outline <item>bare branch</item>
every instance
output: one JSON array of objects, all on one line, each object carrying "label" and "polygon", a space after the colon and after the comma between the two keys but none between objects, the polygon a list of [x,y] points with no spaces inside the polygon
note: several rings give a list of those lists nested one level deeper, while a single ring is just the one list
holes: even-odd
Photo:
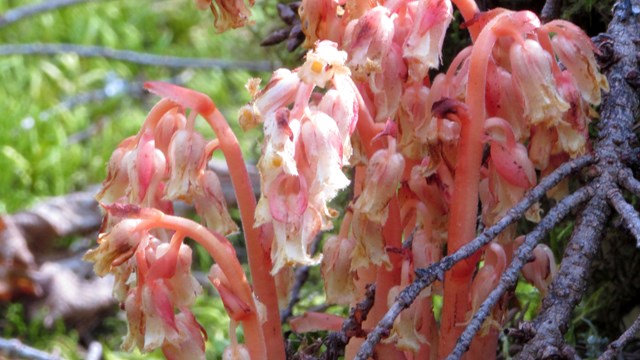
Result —
[{"label": "bare branch", "polygon": [[622,218],[624,223],[636,240],[637,244],[636,246],[640,248],[640,215],[633,207],[633,206],[626,201],[618,188],[612,188],[607,193],[607,199],[617,212]]},{"label": "bare branch", "polygon": [[457,263],[469,257],[492,240],[507,227],[520,219],[531,206],[544,196],[547,191],[552,188],[570,174],[594,162],[593,156],[587,155],[565,163],[553,172],[541,180],[539,184],[526,194],[524,198],[506,213],[504,217],[477,237],[452,254],[445,257],[438,262],[424,269],[415,270],[418,276],[411,284],[401,291],[396,300],[363,343],[356,358],[362,360],[371,356],[374,347],[392,326],[394,321],[402,310],[410,306],[421,291],[435,281],[444,277],[444,273],[450,269]]},{"label": "bare branch", "polygon": [[561,201],[554,207],[550,211],[532,231],[527,235],[523,244],[517,248],[512,262],[502,275],[499,284],[489,295],[479,308],[459,338],[452,352],[447,359],[451,360],[458,359],[467,351],[472,340],[481,327],[485,320],[490,314],[492,309],[507,291],[515,286],[518,280],[520,271],[528,261],[535,246],[561,221],[574,209],[579,205],[583,203],[593,196],[593,190],[589,187],[584,187],[568,196]]},{"label": "bare branch", "polygon": [[28,346],[16,339],[10,339],[0,338],[0,354],[6,355],[9,358],[19,357],[32,359],[37,360],[58,360],[61,358],[50,354],[45,352]]},{"label": "bare branch", "polygon": [[[564,334],[567,330],[573,309],[577,306],[585,291],[592,260],[597,252],[601,236],[610,213],[610,209],[602,193],[599,193],[592,198],[579,215],[570,241],[565,250],[565,254],[560,264],[560,268],[556,277],[551,284],[548,296],[543,300],[541,312],[534,321],[533,326],[535,335],[524,347],[516,359],[566,358],[572,350],[565,346]],[[594,188],[600,190],[602,184],[595,184]]]},{"label": "bare branch", "polygon": [[374,304],[376,287],[375,284],[369,284],[366,289],[365,298],[354,307],[350,311],[349,317],[344,321],[340,332],[335,332],[330,334],[327,340],[327,350],[323,355],[323,360],[335,360],[344,355],[344,349],[350,338],[354,336],[364,336],[364,331],[362,328],[362,324],[366,319],[370,310]]},{"label": "bare branch", "polygon": [[5,27],[18,21],[43,13],[78,4],[90,2],[96,2],[101,0],[45,0],[40,3],[27,5],[9,10],[0,16],[0,28]]},{"label": "bare branch", "polygon": [[55,44],[37,43],[31,43],[27,44],[20,44],[0,45],[0,56],[17,55],[58,55],[66,53],[73,53],[83,57],[97,57],[123,61],[145,65],[178,68],[215,68],[223,70],[272,71],[278,64],[265,61],[246,61],[215,59],[179,57],[173,56],[159,55],[128,50],[121,50],[98,46],[82,45],[62,43]]},{"label": "bare branch", "polygon": [[559,18],[561,14],[562,0],[546,0],[544,5],[541,11],[541,15],[540,17],[543,22],[548,22],[555,19]]},{"label": "bare branch", "polygon": [[614,359],[615,355],[619,353],[629,341],[633,340],[635,336],[640,330],[640,316],[638,316],[631,326],[616,340],[609,344],[607,349],[597,360],[610,360]]},{"label": "bare branch", "polygon": [[618,177],[619,182],[624,188],[628,190],[636,196],[640,197],[640,183],[633,175],[632,171],[628,168],[624,168],[620,173]]}]

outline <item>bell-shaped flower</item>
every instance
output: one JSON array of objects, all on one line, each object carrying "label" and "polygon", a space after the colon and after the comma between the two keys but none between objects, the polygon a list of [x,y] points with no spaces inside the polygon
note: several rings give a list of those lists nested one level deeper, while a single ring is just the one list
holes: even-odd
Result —
[{"label": "bell-shaped flower", "polygon": [[178,108],[174,108],[162,116],[153,130],[154,134],[155,147],[161,151],[167,158],[168,156],[170,143],[175,133],[179,130],[184,128],[186,124],[186,119],[184,115]]},{"label": "bell-shaped flower", "polygon": [[110,204],[114,202],[118,199],[126,195],[126,191],[129,185],[128,167],[129,167],[128,161],[132,158],[129,155],[135,147],[135,136],[131,136],[122,141],[113,152],[108,163],[107,176],[102,185],[102,188],[96,196],[96,201],[106,204]]},{"label": "bell-shaped flower", "polygon": [[349,180],[341,170],[343,159],[342,146],[343,142],[336,123],[329,115],[319,111],[309,112],[307,117],[303,120],[300,137],[306,160],[304,166],[300,166],[301,172],[307,179],[308,185],[309,201],[313,202],[316,209],[322,210],[324,216],[331,216],[331,212],[327,208],[327,202],[333,199],[339,191],[349,185]]},{"label": "bell-shaped flower", "polygon": [[354,88],[347,83],[352,80],[347,77],[334,77],[333,81],[335,88],[327,91],[318,105],[318,109],[331,117],[336,122],[338,129],[340,138],[343,139],[342,146],[342,164],[347,164],[353,152],[350,138],[355,130],[358,119],[358,103]]},{"label": "bell-shaped flower", "polygon": [[356,300],[356,288],[354,280],[356,273],[351,270],[351,255],[355,247],[355,240],[352,238],[343,238],[335,235],[330,237],[325,241],[323,249],[323,258],[321,268],[325,291],[327,299],[327,303],[333,304],[348,305],[352,303]]},{"label": "bell-shaped flower", "polygon": [[352,70],[355,79],[362,81],[366,80],[370,74],[380,73],[383,69],[382,63],[383,59],[390,50],[394,35],[394,22],[388,9],[383,6],[377,6],[367,11],[363,16],[358,19],[352,20],[347,27],[343,48],[348,51],[349,55],[348,65]]},{"label": "bell-shaped flower", "polygon": [[210,229],[226,236],[239,230],[237,225],[231,218],[229,214],[224,196],[219,179],[215,172],[206,169],[198,178],[198,186],[193,196],[196,211],[201,217],[206,227]]},{"label": "bell-shaped flower", "polygon": [[507,262],[506,254],[502,246],[492,241],[486,248],[484,256],[484,264],[477,273],[472,282],[469,294],[469,300],[471,304],[471,311],[475,313],[493,290],[497,287],[501,276],[506,268]]},{"label": "bell-shaped flower", "polygon": [[599,105],[601,100],[601,90],[608,91],[609,87],[608,82],[605,76],[599,72],[594,53],[594,46],[591,40],[584,31],[575,25],[567,21],[561,20],[555,20],[543,25],[543,28],[555,33],[551,40],[554,52],[565,67],[575,80],[577,86],[583,98],[589,103],[595,105]]},{"label": "bell-shaped flower", "polygon": [[312,258],[309,254],[309,247],[315,236],[322,226],[322,219],[317,210],[309,206],[306,180],[301,176],[296,176],[281,174],[272,184],[267,196],[269,203],[270,214],[273,220],[274,238],[271,254],[273,265],[272,274],[276,274],[282,267],[293,264],[314,265],[319,263],[320,257]]},{"label": "bell-shaped flower", "polygon": [[[427,339],[418,329],[422,327],[423,314],[432,309],[424,308],[424,301],[429,295],[429,291],[425,288],[418,296],[414,302],[395,319],[388,338],[384,339],[382,343],[395,343],[396,347],[401,350],[417,353],[422,345],[427,343]],[[401,284],[390,288],[387,298],[388,306],[392,306],[395,302],[400,292],[410,283],[411,279],[409,273],[411,266],[409,259],[404,259],[402,263],[401,276]]]},{"label": "bell-shaped flower", "polygon": [[327,82],[332,80],[335,75],[345,75],[350,74],[349,68],[344,65],[347,58],[347,53],[338,49],[337,44],[330,41],[324,40],[316,43],[313,50],[307,52],[305,61],[298,73],[303,82],[324,88]]},{"label": "bell-shaped flower", "polygon": [[529,125],[526,118],[523,116],[524,112],[523,105],[521,102],[511,74],[502,67],[496,65],[492,62],[488,63],[487,78],[487,90],[486,99],[487,115],[491,117],[497,117],[507,120],[511,126],[516,141],[523,142],[529,137],[530,133]]},{"label": "bell-shaped flower", "polygon": [[273,72],[272,76],[265,88],[261,90],[256,89],[259,83],[259,79],[250,79],[246,86],[249,90],[253,99],[250,103],[242,107],[239,112],[239,122],[243,130],[246,131],[264,122],[265,117],[269,114],[283,107],[290,105],[294,100],[301,80],[297,73],[286,69],[282,68]]},{"label": "bell-shaped flower", "polygon": [[553,56],[545,51],[537,41],[528,38],[521,43],[514,43],[510,50],[510,59],[514,81],[524,101],[525,115],[531,125],[544,124],[548,127],[555,127],[570,106],[562,97],[558,90],[552,69]]},{"label": "bell-shaped flower", "polygon": [[205,345],[203,335],[206,337],[206,333],[202,327],[197,321],[192,313],[187,309],[181,309],[180,313],[176,315],[175,320],[176,327],[180,336],[172,342],[166,340],[162,347],[162,352],[168,360],[205,360]]},{"label": "bell-shaped flower", "polygon": [[[550,284],[554,278],[557,272],[555,258],[551,249],[546,244],[538,244],[533,251],[533,260],[525,265],[522,269],[523,277],[537,288],[543,296],[546,296]],[[524,240],[521,236],[516,242],[521,242]]]},{"label": "bell-shaped flower", "polygon": [[136,250],[141,240],[146,236],[147,232],[137,229],[141,222],[139,219],[124,219],[114,225],[111,230],[98,236],[98,248],[89,250],[83,257],[83,260],[94,263],[94,272],[100,276],[104,276],[111,272],[113,267],[122,264],[132,257]]},{"label": "bell-shaped flower", "polygon": [[223,303],[225,309],[230,318],[234,321],[240,321],[244,319],[253,312],[251,306],[242,300],[238,294],[234,293],[230,284],[229,280],[218,265],[214,264],[211,268],[208,277],[211,282],[217,290]]},{"label": "bell-shaped flower", "polygon": [[129,203],[142,204],[146,207],[160,207],[157,202],[160,188],[166,172],[166,160],[162,152],[155,148],[155,144],[152,133],[148,131],[141,135],[140,141],[136,149],[128,154],[127,160],[128,164],[128,175],[130,188],[129,199]]},{"label": "bell-shaped flower", "polygon": [[407,74],[406,64],[402,58],[401,50],[399,46],[393,44],[383,58],[382,72],[372,73],[369,77],[369,87],[373,95],[373,101],[376,109],[375,120],[379,122],[383,122],[390,118],[394,118],[400,105],[403,89],[403,84]]},{"label": "bell-shaped flower", "polygon": [[146,352],[166,345],[169,343],[174,345],[184,343],[186,336],[191,336],[192,330],[185,334],[178,325],[175,309],[186,309],[192,305],[196,297],[201,291],[201,287],[190,272],[192,255],[189,246],[182,244],[182,238],[174,236],[170,244],[164,243],[153,237],[148,237],[136,251],[137,270],[138,274],[136,286],[130,290],[124,305],[129,325],[129,332],[123,343],[123,349],[131,351],[135,346]]},{"label": "bell-shaped flower", "polygon": [[383,265],[388,269],[392,267],[389,256],[385,248],[385,241],[382,232],[382,224],[371,220],[364,214],[355,210],[351,226],[353,237],[357,242],[351,256],[352,257],[351,268],[352,271],[362,267],[367,267],[372,264],[379,266]]},{"label": "bell-shaped flower", "polygon": [[529,159],[526,148],[521,144],[516,142],[514,134],[510,124],[504,119],[494,117],[486,120],[484,126],[486,135],[490,138],[490,150],[491,158],[499,174],[510,183],[516,186],[524,188],[529,188],[536,184],[536,175],[533,163]]},{"label": "bell-shaped flower", "polygon": [[419,1],[415,14],[413,16],[413,24],[409,35],[405,40],[403,47],[403,57],[408,61],[409,77],[414,81],[420,84],[430,69],[439,67],[443,43],[446,31],[452,19],[452,6],[450,0],[427,0],[425,1]]},{"label": "bell-shaped flower", "polygon": [[[388,204],[396,192],[398,186],[404,170],[405,162],[403,156],[395,151],[395,145],[388,148],[379,150],[375,152],[369,161],[367,168],[365,184],[364,188],[354,205],[354,209],[360,212],[372,221],[381,224],[386,223]],[[390,139],[390,143],[395,143],[395,139]]]},{"label": "bell-shaped flower", "polygon": [[165,198],[169,200],[183,200],[187,202],[192,202],[193,194],[198,184],[198,178],[206,163],[206,142],[202,135],[194,130],[178,130],[172,138],[169,150],[170,176],[165,189]]},{"label": "bell-shaped flower", "polygon": [[[249,18],[251,14],[250,8],[246,5],[245,0],[195,0],[199,9],[204,10],[209,7],[214,17],[214,25],[218,34],[232,28],[236,28],[241,27],[249,23]],[[249,0],[249,5],[254,6],[254,0]]]}]

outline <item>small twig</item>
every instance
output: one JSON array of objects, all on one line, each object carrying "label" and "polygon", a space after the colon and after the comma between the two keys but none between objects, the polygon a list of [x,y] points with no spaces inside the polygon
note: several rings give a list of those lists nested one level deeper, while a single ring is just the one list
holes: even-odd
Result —
[{"label": "small twig", "polygon": [[628,168],[624,168],[620,173],[618,177],[618,181],[620,185],[621,185],[626,189],[630,191],[634,195],[640,197],[640,181],[634,178],[632,171]]},{"label": "small twig", "polygon": [[607,198],[609,202],[622,218],[627,228],[635,238],[637,243],[636,247],[640,247],[640,215],[623,197],[619,189],[614,187],[607,192]]},{"label": "small twig", "polygon": [[366,319],[374,303],[376,287],[375,284],[370,284],[366,286],[365,298],[354,307],[350,311],[349,317],[344,321],[340,332],[330,333],[326,342],[327,350],[323,355],[322,360],[334,360],[344,355],[344,350],[346,345],[351,337],[355,336],[364,337],[364,331],[362,328],[362,324]]},{"label": "small twig", "polygon": [[609,345],[607,349],[597,360],[609,360],[613,359],[618,352],[623,349],[626,344],[633,340],[635,336],[640,330],[640,316],[638,316],[631,326],[617,339],[611,343]]},{"label": "small twig", "polygon": [[10,358],[19,357],[37,360],[59,360],[60,357],[52,355],[43,351],[33,348],[24,344],[16,339],[10,339],[0,338],[0,353],[5,355]]},{"label": "small twig", "polygon": [[101,1],[99,0],[45,0],[40,3],[27,5],[9,10],[0,16],[0,28],[7,26],[23,19],[47,12],[65,7],[83,3]]},{"label": "small twig", "polygon": [[546,0],[541,12],[540,18],[545,23],[555,19],[559,18],[561,14],[562,0]]},{"label": "small twig", "polygon": [[215,59],[179,57],[153,54],[128,50],[120,50],[106,47],[60,43],[55,44],[37,43],[31,43],[27,44],[20,44],[0,45],[0,56],[15,55],[58,55],[66,53],[74,53],[83,57],[97,57],[123,61],[144,65],[179,68],[216,68],[224,70],[272,71],[277,64],[265,61],[246,61]]},{"label": "small twig", "polygon": [[396,300],[366,339],[362,345],[356,359],[364,360],[371,356],[374,347],[389,330],[400,312],[411,305],[420,292],[435,281],[444,277],[444,273],[450,269],[457,263],[469,257],[492,240],[507,227],[515,222],[523,216],[529,207],[543,197],[546,192],[572,173],[594,162],[594,158],[590,155],[586,155],[563,164],[550,174],[541,180],[539,184],[526,194],[524,198],[506,213],[504,217],[477,237],[452,254],[445,257],[438,262],[424,269],[415,270],[418,276],[413,282],[400,292]]},{"label": "small twig", "polygon": [[500,281],[497,287],[493,289],[487,298],[481,305],[459,338],[451,354],[449,355],[448,360],[459,359],[467,351],[472,340],[481,327],[485,320],[490,314],[492,309],[507,291],[515,286],[518,280],[520,271],[528,261],[535,246],[561,221],[574,209],[579,205],[589,199],[593,194],[593,190],[589,187],[584,187],[568,196],[562,200],[554,207],[549,212],[541,221],[526,237],[524,243],[517,248],[513,261],[501,276]]}]

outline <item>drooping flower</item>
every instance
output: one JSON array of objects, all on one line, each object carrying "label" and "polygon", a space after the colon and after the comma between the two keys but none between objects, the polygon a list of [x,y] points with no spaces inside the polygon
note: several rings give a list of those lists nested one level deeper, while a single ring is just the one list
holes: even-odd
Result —
[{"label": "drooping flower", "polygon": [[446,31],[452,19],[452,6],[450,1],[446,0],[427,0],[425,1],[419,1],[416,11],[413,17],[413,24],[410,33],[405,40],[403,47],[403,57],[408,61],[409,74],[410,78],[420,84],[430,69],[439,67],[443,43]]},{"label": "drooping flower", "polygon": [[236,28],[241,27],[249,23],[249,19],[251,15],[250,7],[254,5],[254,0],[248,0],[249,4],[249,8],[246,4],[244,0],[195,0],[198,8],[204,10],[209,7],[214,17],[214,25],[218,33],[221,33],[231,28]]},{"label": "drooping flower", "polygon": [[325,291],[328,303],[335,304],[348,305],[356,300],[356,289],[354,281],[355,272],[351,268],[351,255],[355,246],[355,240],[352,238],[342,238],[338,236],[331,236],[325,242],[323,249],[323,258],[321,268]]},{"label": "drooping flower", "polygon": [[193,195],[193,198],[196,210],[201,217],[206,227],[222,234],[225,236],[236,232],[239,230],[237,225],[230,216],[227,207],[223,192],[218,177],[214,171],[207,170],[200,174],[197,180],[199,185]]},{"label": "drooping flower", "polygon": [[392,17],[387,8],[383,6],[378,6],[369,10],[360,18],[352,21],[347,28],[344,41],[344,48],[349,54],[348,66],[352,69],[354,77],[358,80],[364,81],[373,74],[382,72],[383,68],[382,63],[385,56],[390,50],[394,35],[394,26]]},{"label": "drooping flower", "polygon": [[551,40],[554,52],[576,82],[576,84],[584,100],[593,105],[599,105],[601,100],[601,90],[608,91],[609,87],[606,77],[598,71],[598,67],[594,55],[594,47],[590,38],[579,27],[567,21],[561,20],[555,20],[543,25],[543,28],[556,33]]},{"label": "drooping flower", "polygon": [[510,50],[510,59],[514,81],[524,101],[525,114],[531,125],[543,124],[548,127],[552,127],[558,124],[564,113],[571,107],[561,95],[557,88],[557,84],[552,71],[552,64],[554,60],[550,54],[544,50],[538,42],[529,38],[521,43],[514,43]]},{"label": "drooping flower", "polygon": [[142,221],[138,219],[123,219],[116,224],[109,231],[98,236],[98,248],[89,250],[83,257],[83,260],[94,263],[94,270],[97,275],[104,276],[111,272],[112,268],[121,264],[133,256],[140,242],[146,235],[146,231],[138,230],[138,226]]},{"label": "drooping flower", "polygon": [[172,139],[168,151],[170,167],[170,174],[165,190],[165,198],[169,200],[183,200],[190,203],[198,185],[197,183],[200,173],[206,165],[206,142],[203,136],[194,130],[177,130]]}]

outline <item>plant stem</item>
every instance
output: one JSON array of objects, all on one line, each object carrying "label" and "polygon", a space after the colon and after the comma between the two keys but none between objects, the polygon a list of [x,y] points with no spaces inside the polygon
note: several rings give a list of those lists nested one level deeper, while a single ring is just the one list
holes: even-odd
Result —
[{"label": "plant stem", "polygon": [[284,343],[281,327],[275,282],[274,278],[269,274],[272,267],[270,253],[262,244],[271,244],[271,238],[263,227],[254,228],[254,215],[256,204],[254,193],[237,138],[220,112],[215,108],[209,114],[202,114],[215,132],[220,142],[220,148],[224,154],[234,187],[241,215],[243,230],[245,235],[249,264],[253,281],[254,289],[257,299],[265,305],[267,310],[267,318],[263,325],[264,336],[267,341],[267,348],[266,359],[285,359]]}]

